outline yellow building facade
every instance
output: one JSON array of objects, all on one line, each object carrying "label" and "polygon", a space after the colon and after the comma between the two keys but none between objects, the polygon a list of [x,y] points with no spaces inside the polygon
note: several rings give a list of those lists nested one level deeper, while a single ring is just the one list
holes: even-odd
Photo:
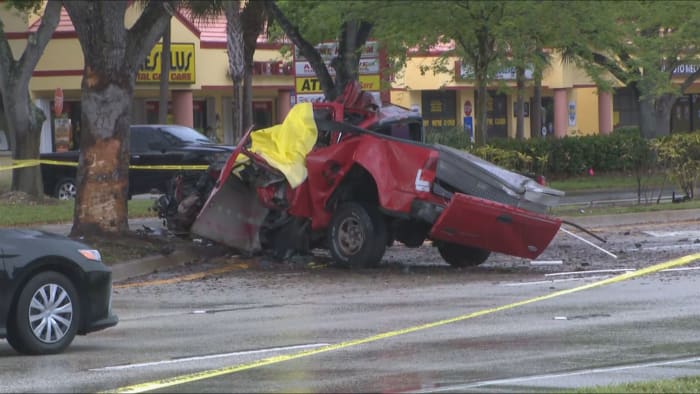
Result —
[{"label": "yellow building facade", "polygon": [[[185,12],[175,13],[171,26],[173,64],[177,65],[171,73],[169,122],[190,126],[217,138],[221,142],[232,144],[232,81],[228,73],[228,60],[226,48],[225,19],[221,18],[207,23],[195,22]],[[554,59],[543,80],[543,130],[532,130],[531,107],[533,94],[532,79],[528,81],[525,97],[526,105],[525,136],[531,138],[553,135],[558,137],[611,132],[614,118],[612,94],[599,92],[591,80],[579,69]],[[462,66],[457,59],[452,59],[455,68],[447,74],[421,73],[421,67],[429,67],[440,56],[439,51],[410,57],[404,70],[396,75],[382,98],[392,103],[421,111],[426,128],[462,128],[474,126],[473,111],[477,99],[473,82],[462,75]],[[64,97],[63,117],[71,120],[73,146],[79,133],[81,84],[83,72],[83,55],[78,39],[68,15],[64,11],[59,25],[40,60],[30,83],[30,89],[36,102],[50,117],[55,93],[60,88]],[[284,57],[280,45],[268,42],[261,36],[254,58],[253,97],[255,126],[264,127],[281,122],[296,98],[294,57]],[[516,132],[515,83],[512,73],[506,71],[490,86],[488,100],[489,116],[488,121],[489,137],[514,137]],[[159,47],[156,47],[142,65],[136,85],[133,104],[132,123],[156,123],[158,118],[159,77]],[[38,20],[0,7],[0,15],[13,51],[18,56],[31,32],[38,27]],[[49,120],[42,135],[41,152],[55,150],[55,121]],[[136,7],[131,7],[124,24],[128,26],[139,16]]]}]

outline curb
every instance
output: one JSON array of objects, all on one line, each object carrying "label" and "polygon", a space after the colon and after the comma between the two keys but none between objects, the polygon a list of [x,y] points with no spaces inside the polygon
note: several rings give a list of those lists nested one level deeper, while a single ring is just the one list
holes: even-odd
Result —
[{"label": "curb", "polygon": [[157,255],[149,256],[138,259],[115,263],[108,265],[112,271],[112,278],[113,282],[123,281],[137,277],[154,273],[160,270],[184,265],[188,263],[224,255],[229,252],[228,248],[221,246],[210,246],[191,244],[175,250],[174,252],[167,255]]},{"label": "curb", "polygon": [[109,265],[112,271],[112,278],[113,282],[123,281],[132,278],[153,273],[164,268],[170,268],[182,265],[190,261],[194,260],[197,256],[191,248],[186,248],[188,250],[176,251],[168,255],[161,255],[151,256],[143,258]]}]

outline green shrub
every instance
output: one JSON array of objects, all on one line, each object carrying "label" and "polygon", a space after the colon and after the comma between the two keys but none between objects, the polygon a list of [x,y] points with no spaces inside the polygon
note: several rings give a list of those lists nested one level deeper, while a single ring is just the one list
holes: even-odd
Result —
[{"label": "green shrub", "polygon": [[677,182],[679,186],[690,199],[694,199],[694,191],[700,169],[700,130],[692,133],[681,133],[675,134],[652,141],[653,148],[658,155],[660,161],[665,167],[670,178]]},{"label": "green shrub", "polygon": [[429,144],[439,144],[459,149],[467,150],[472,147],[472,143],[469,134],[464,131],[463,129],[455,127],[456,128],[425,128],[425,141]]},{"label": "green shrub", "polygon": [[486,147],[474,147],[470,141],[468,135],[460,128],[437,130],[427,130],[426,135],[426,142],[440,144],[470,151],[480,157],[515,171],[528,174],[542,174],[555,177],[565,177],[587,173],[588,169],[592,168],[597,172],[633,172],[638,178],[655,169],[655,156],[648,141],[641,134],[638,127],[625,127],[617,129],[609,135],[569,136],[560,139],[548,138],[535,138],[526,140],[506,139],[491,139]]}]

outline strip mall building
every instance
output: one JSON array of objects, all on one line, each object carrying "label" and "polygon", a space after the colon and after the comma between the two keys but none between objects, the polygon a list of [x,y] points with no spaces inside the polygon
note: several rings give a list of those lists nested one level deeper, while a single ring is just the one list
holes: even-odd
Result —
[{"label": "strip mall building", "polygon": [[[193,127],[231,145],[231,113],[232,81],[228,73],[225,18],[205,23],[196,22],[185,13],[176,13],[172,22],[172,70],[170,76],[169,122]],[[623,87],[612,93],[600,92],[582,70],[555,59],[543,77],[543,130],[532,130],[530,112],[533,93],[531,79],[526,92],[526,109],[525,137],[540,138],[544,135],[564,136],[609,133],[617,126],[637,124],[639,113],[632,94]],[[429,65],[441,54],[439,50],[410,57],[405,69],[392,80],[390,89],[379,95],[379,78],[375,68],[382,64],[381,59],[372,58],[373,47],[363,63],[367,72],[359,78],[367,90],[374,90],[383,101],[419,110],[427,128],[467,128],[474,123],[472,109],[476,101],[474,84],[456,58],[452,72],[443,74],[421,73],[421,68]],[[60,22],[33,75],[30,86],[33,97],[49,118],[44,127],[40,149],[44,152],[56,150],[56,142],[68,138],[71,147],[75,147],[80,131],[81,108],[80,103],[83,56],[77,36],[68,15],[63,11]],[[271,43],[260,37],[254,59],[253,96],[254,124],[260,128],[280,122],[295,102],[318,96],[321,90],[300,59],[292,56],[284,58],[279,44]],[[515,137],[516,124],[514,72],[502,70],[488,96],[488,136],[493,137]],[[159,43],[144,62],[137,78],[133,106],[132,123],[156,123],[158,118],[159,76],[161,47]],[[6,34],[16,57],[23,48],[30,33],[38,28],[38,21],[6,9],[3,4],[0,11]],[[700,95],[689,94],[679,98],[673,107],[672,131],[688,131],[700,128]],[[57,123],[51,110],[57,89],[62,91],[64,98],[62,120]],[[0,109],[0,151],[9,150],[3,117]],[[127,15],[127,24],[135,20],[138,12],[133,8]],[[700,93],[699,85],[694,85],[691,90]]]}]

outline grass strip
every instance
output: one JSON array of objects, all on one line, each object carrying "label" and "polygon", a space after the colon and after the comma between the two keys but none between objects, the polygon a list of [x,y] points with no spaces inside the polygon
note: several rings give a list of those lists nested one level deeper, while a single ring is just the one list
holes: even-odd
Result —
[{"label": "grass strip", "polygon": [[[0,227],[6,227],[39,224],[45,224],[71,222],[73,221],[74,207],[74,201],[66,201],[52,200],[51,203],[44,204],[30,203],[16,203],[14,204],[0,201]],[[155,216],[155,212],[150,210],[153,204],[152,199],[135,199],[128,201],[128,214],[129,218],[149,217]]]},{"label": "grass strip", "polygon": [[572,391],[570,393],[640,393],[644,394],[649,393],[698,393],[700,390],[700,376],[693,376],[691,377],[685,377],[647,382],[638,382],[619,385],[599,386]]}]

